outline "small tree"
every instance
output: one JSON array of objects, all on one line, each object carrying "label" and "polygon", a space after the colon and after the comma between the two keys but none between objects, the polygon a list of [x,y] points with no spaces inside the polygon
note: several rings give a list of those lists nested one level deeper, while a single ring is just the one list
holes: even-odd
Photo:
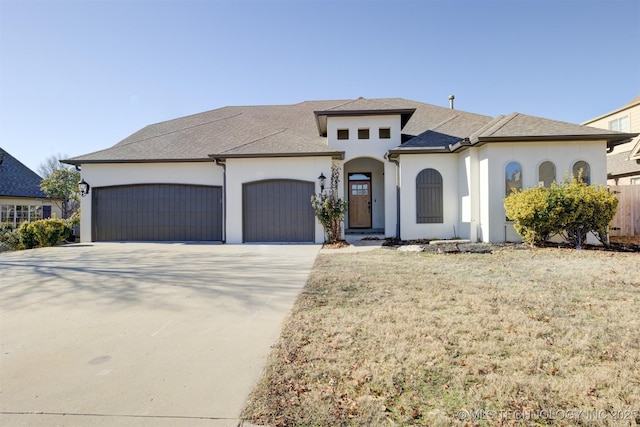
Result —
[{"label": "small tree", "polygon": [[41,183],[41,190],[49,197],[55,200],[61,200],[61,203],[55,202],[61,210],[63,218],[68,218],[71,214],[77,210],[79,204],[78,191],[78,183],[81,177],[79,172],[72,168],[55,169],[47,178],[43,179]]},{"label": "small tree", "polygon": [[311,198],[311,203],[315,214],[324,228],[326,236],[326,243],[335,243],[341,240],[342,232],[342,225],[348,204],[338,196],[339,176],[340,168],[334,164],[332,168],[330,189],[324,191],[319,194],[313,194]]}]

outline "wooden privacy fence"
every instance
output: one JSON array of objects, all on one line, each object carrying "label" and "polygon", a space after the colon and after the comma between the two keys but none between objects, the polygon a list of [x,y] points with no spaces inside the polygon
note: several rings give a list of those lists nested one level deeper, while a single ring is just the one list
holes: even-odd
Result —
[{"label": "wooden privacy fence", "polygon": [[613,185],[608,188],[617,197],[619,202],[616,214],[611,222],[610,231],[610,236],[633,236],[640,235],[640,185],[623,185],[615,186]]}]

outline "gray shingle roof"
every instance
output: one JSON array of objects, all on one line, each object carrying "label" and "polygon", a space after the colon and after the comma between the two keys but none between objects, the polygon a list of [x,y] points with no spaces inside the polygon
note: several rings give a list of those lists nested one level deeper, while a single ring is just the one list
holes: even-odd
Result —
[{"label": "gray shingle roof", "polygon": [[350,100],[339,104],[325,110],[328,111],[358,111],[387,110],[391,110],[399,108],[397,105],[389,104],[383,99],[369,99],[360,97],[354,100]]},{"label": "gray shingle roof", "polygon": [[545,137],[554,137],[558,136],[569,137],[589,137],[607,135],[615,135],[616,132],[599,129],[586,126],[516,113],[509,114],[511,115],[498,117],[489,127],[484,129],[479,133],[472,136],[479,139],[486,138]]},{"label": "gray shingle roof", "polygon": [[508,138],[539,138],[560,136],[577,138],[601,136],[604,131],[573,124],[534,117],[516,113],[495,118],[399,98],[370,99],[360,98],[354,100],[307,101],[292,105],[246,106],[226,107],[147,126],[108,149],[73,158],[65,162],[72,164],[99,162],[203,161],[212,161],[212,158],[265,156],[320,155],[339,157],[341,153],[328,145],[326,137],[320,136],[326,116],[354,112],[397,112],[403,116],[402,145],[392,152],[404,152],[439,149],[450,152],[450,146],[465,141],[477,143]]},{"label": "gray shingle roof", "polygon": [[0,148],[0,196],[5,197],[17,197],[40,198],[46,198],[46,196],[40,189],[40,185],[42,178],[30,169],[8,153],[4,149]]},{"label": "gray shingle roof", "polygon": [[168,121],[148,126],[126,138],[111,148],[66,160],[70,164],[95,162],[160,161],[211,161],[210,156],[235,155],[266,155],[303,153],[314,153],[332,155],[337,151],[328,146],[325,138],[318,136],[313,110],[328,108],[340,101],[308,101],[299,104],[276,106],[252,106],[226,107]]},{"label": "gray shingle roof", "polygon": [[629,176],[638,174],[640,176],[640,165],[634,160],[629,160],[630,151],[620,153],[607,156],[607,174],[609,178]]}]

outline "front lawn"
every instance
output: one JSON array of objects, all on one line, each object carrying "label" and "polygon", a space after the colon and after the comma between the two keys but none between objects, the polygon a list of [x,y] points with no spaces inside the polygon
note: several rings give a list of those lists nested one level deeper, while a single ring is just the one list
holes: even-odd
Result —
[{"label": "front lawn", "polygon": [[370,252],[321,254],[276,343],[264,372],[243,413],[243,418],[253,423],[280,426],[399,425],[631,425],[640,422],[640,254],[558,249],[499,250],[491,254],[456,254],[406,253],[381,249]]}]

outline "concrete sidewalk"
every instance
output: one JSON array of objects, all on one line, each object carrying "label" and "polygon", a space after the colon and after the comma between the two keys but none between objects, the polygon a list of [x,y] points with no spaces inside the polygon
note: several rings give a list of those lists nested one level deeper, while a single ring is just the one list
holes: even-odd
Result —
[{"label": "concrete sidewalk", "polygon": [[279,335],[281,323],[305,283],[320,246],[314,245],[227,245],[128,243],[75,244],[74,245],[0,254],[0,425],[71,425],[238,426],[240,412],[263,367],[271,346]]}]

